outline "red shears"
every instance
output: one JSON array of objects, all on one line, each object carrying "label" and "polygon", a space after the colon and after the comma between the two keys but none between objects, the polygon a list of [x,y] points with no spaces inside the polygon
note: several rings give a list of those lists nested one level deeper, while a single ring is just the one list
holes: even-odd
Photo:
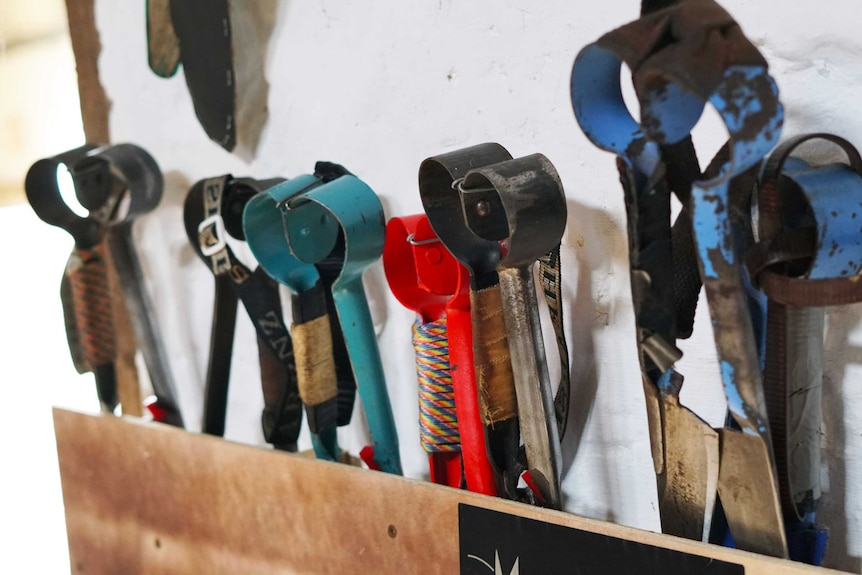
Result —
[{"label": "red shears", "polygon": [[450,368],[461,446],[461,451],[429,452],[429,463],[432,482],[457,487],[462,487],[462,471],[469,491],[497,496],[493,469],[488,456],[483,424],[480,417],[473,356],[469,290],[470,278],[468,270],[453,257],[437,237],[424,214],[392,218],[387,224],[383,258],[385,273],[392,292],[401,304],[417,313],[422,325],[445,320],[447,331]]}]

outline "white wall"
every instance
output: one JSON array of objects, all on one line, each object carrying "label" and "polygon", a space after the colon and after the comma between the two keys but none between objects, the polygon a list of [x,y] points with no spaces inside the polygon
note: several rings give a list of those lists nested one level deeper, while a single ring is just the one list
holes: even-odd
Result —
[{"label": "white wall", "polygon": [[75,409],[98,408],[91,375],[78,375],[73,368],[65,338],[59,294],[60,276],[73,244],[68,232],[44,224],[25,203],[23,186],[25,173],[34,160],[80,144],[83,137],[74,62],[62,0],[3,0],[0,4],[0,247],[3,258],[0,286],[0,381],[5,409],[0,420],[0,554],[3,558],[3,571],[18,573],[60,573],[70,571],[62,499],[51,413],[52,404]]},{"label": "white wall", "polygon": [[[188,245],[182,228],[181,203],[190,182],[226,172],[260,177],[308,173],[319,158],[343,163],[380,193],[388,216],[416,213],[421,209],[415,178],[420,161],[431,155],[484,141],[499,141],[516,156],[542,151],[557,166],[568,192],[569,224],[563,258],[565,307],[574,378],[570,429],[564,443],[566,508],[575,513],[654,530],[659,528],[655,485],[635,349],[627,265],[624,210],[613,158],[590,145],[575,123],[570,105],[569,76],[578,49],[636,16],[640,2],[615,0],[601,2],[427,1],[422,2],[278,1],[275,26],[265,62],[269,116],[255,158],[249,162],[227,153],[208,140],[197,123],[182,75],[162,81],[147,69],[143,3],[99,1],[97,17],[103,48],[99,70],[112,105],[110,130],[114,141],[133,141],[153,152],[171,184],[159,213],[141,222],[138,230],[175,373],[182,384],[181,399],[189,423],[198,422],[210,324],[211,279]],[[728,0],[724,4],[769,59],[787,110],[786,136],[804,130],[832,130],[862,145],[862,118],[855,109],[862,77],[857,28],[862,19],[862,5],[852,0],[834,0],[826,3]],[[831,527],[830,564],[859,572],[862,553],[862,467],[862,387],[852,384],[860,371],[861,307],[830,315],[824,454],[829,491],[823,520]],[[366,277],[380,333],[387,378],[396,413],[406,474],[416,477],[427,473],[425,458],[418,444],[414,368],[408,333],[412,317],[387,292],[379,264]],[[683,344],[686,355],[679,368],[688,377],[682,400],[713,424],[720,425],[724,410],[706,307],[701,305],[695,338]],[[244,322],[235,361],[228,437],[245,442],[260,442],[256,357],[250,323]],[[704,162],[721,143],[722,132],[712,122],[696,132]],[[553,380],[556,376],[552,338],[547,338]],[[237,11],[251,3],[235,0]],[[362,439],[353,437],[354,452]]]}]

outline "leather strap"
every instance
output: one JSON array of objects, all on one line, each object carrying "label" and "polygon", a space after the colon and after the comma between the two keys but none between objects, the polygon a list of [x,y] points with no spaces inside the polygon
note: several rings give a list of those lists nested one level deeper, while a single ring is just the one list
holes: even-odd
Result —
[{"label": "leather strap", "polygon": [[814,231],[810,229],[782,230],[782,197],[779,185],[783,168],[793,151],[806,142],[813,140],[823,140],[836,144],[846,155],[850,166],[857,174],[862,174],[862,156],[850,142],[834,134],[815,133],[796,136],[785,141],[775,149],[764,166],[758,195],[761,236],[758,245],[746,255],[749,271],[770,299],[787,306],[808,307],[821,307],[854,303],[862,301],[862,282],[856,274],[846,274],[840,277],[814,279],[780,272],[780,264],[812,257],[816,251]]},{"label": "leather strap", "polygon": [[564,328],[564,321],[562,299],[562,281],[559,245],[539,259],[539,274],[544,296],[548,309],[555,335],[561,370],[560,379],[554,399],[554,411],[558,429],[559,440],[563,440],[567,427],[571,391],[570,366],[569,353]]},{"label": "leather strap", "polygon": [[[796,136],[778,145],[766,162],[761,177],[758,196],[760,241],[749,250],[746,261],[751,276],[768,296],[768,325],[764,377],[784,514],[789,529],[817,529],[812,520],[819,495],[819,458],[820,394],[822,368],[823,307],[862,301],[859,267],[858,226],[852,213],[840,213],[855,206],[861,190],[862,158],[856,148],[845,139],[829,134],[816,133]],[[835,144],[845,153],[848,163],[810,166],[798,157],[790,158],[800,145],[812,140],[821,140]],[[810,545],[801,541],[791,547],[791,554],[811,556]],[[794,464],[806,470],[794,480]],[[791,450],[800,450],[793,458]]]},{"label": "leather strap", "polygon": [[[179,50],[187,85],[192,98],[196,115],[208,136],[228,151],[232,151],[236,144],[236,82],[233,64],[232,29],[230,19],[229,0],[170,0],[171,19],[175,33],[179,40]],[[170,70],[170,61],[165,72]]]},{"label": "leather strap", "polygon": [[[170,368],[170,359],[164,347],[157,323],[155,311],[146,289],[144,273],[140,265],[132,236],[132,227],[136,219],[156,209],[162,198],[164,183],[159,166],[145,150],[132,144],[118,144],[103,148],[75,163],[72,171],[76,194],[81,204],[91,210],[91,216],[111,228],[105,239],[116,275],[109,267],[109,276],[117,277],[128,318],[115,314],[120,325],[130,322],[135,341],[132,345],[141,351],[158,404],[159,421],[181,427],[183,423],[176,399],[176,392]],[[126,371],[133,358],[125,354],[117,359]],[[124,333],[118,331],[118,350],[130,347],[123,342]],[[127,386],[138,388],[136,379]]]}]

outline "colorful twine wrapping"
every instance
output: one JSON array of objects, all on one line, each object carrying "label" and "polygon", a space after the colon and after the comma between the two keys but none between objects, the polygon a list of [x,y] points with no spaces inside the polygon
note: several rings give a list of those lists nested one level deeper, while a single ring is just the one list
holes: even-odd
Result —
[{"label": "colorful twine wrapping", "polygon": [[116,345],[109,287],[107,277],[107,268],[103,244],[99,244],[89,249],[77,248],[70,259],[67,270],[72,288],[72,298],[77,330],[83,358],[90,370],[113,363],[116,358]]},{"label": "colorful twine wrapping", "polygon": [[413,343],[415,351],[419,388],[419,410],[420,440],[423,448],[427,453],[444,452],[459,452],[461,447],[450,366],[446,321],[444,318],[427,324],[415,323],[413,327]]}]

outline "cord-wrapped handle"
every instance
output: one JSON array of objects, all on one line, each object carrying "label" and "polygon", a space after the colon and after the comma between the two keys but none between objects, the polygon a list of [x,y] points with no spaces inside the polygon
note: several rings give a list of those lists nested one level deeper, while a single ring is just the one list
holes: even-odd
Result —
[{"label": "cord-wrapped handle", "polygon": [[73,309],[82,359],[97,376],[97,382],[100,399],[105,409],[112,411],[117,405],[116,383],[113,374],[113,363],[116,357],[116,345],[106,261],[103,244],[97,244],[90,248],[76,248],[68,262],[66,271],[71,288]]}]

